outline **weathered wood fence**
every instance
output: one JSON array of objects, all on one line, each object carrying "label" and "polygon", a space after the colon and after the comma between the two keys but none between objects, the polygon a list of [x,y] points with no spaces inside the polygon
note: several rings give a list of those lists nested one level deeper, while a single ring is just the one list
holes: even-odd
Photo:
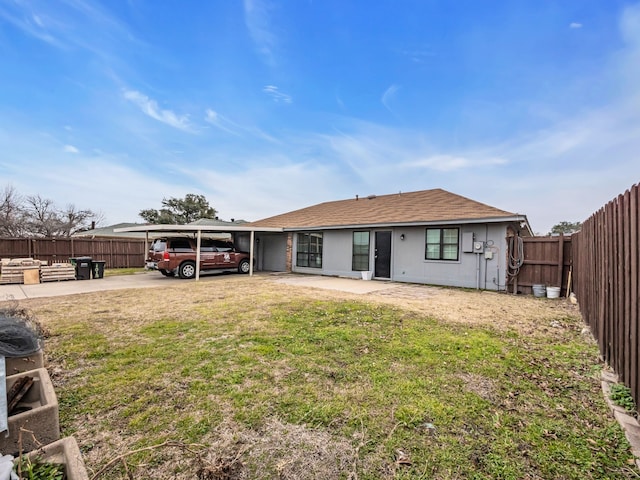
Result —
[{"label": "weathered wood fence", "polygon": [[603,358],[616,372],[623,383],[629,387],[637,405],[640,399],[639,362],[640,343],[638,338],[640,315],[639,306],[640,270],[639,266],[640,202],[639,186],[635,185],[599,210],[583,223],[581,231],[572,236],[572,246],[574,269],[574,288],[583,317],[597,341]]},{"label": "weathered wood fence", "polygon": [[120,268],[143,267],[146,254],[145,240],[125,239],[52,238],[0,238],[0,258],[20,258],[29,257],[45,261],[49,263],[68,262],[71,257],[89,256],[96,260],[104,260],[106,268]]},{"label": "weathered wood fence", "polygon": [[[528,237],[521,237],[524,258],[516,278],[514,278],[509,287],[509,291],[524,294],[532,294],[532,285],[539,284],[547,286],[561,287],[561,296],[566,294],[572,260],[572,236],[558,235],[560,236]],[[512,242],[510,255],[518,255]]]}]

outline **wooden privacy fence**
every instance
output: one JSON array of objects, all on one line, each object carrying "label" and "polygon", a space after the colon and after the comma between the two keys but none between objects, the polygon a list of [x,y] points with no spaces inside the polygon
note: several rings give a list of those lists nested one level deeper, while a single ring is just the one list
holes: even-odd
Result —
[{"label": "wooden privacy fence", "polygon": [[146,255],[145,240],[123,239],[96,239],[74,238],[0,238],[0,258],[21,258],[28,257],[45,261],[49,264],[61,262],[68,262],[70,258],[75,257],[87,256],[97,260],[105,261],[105,268],[120,268],[143,267]]},{"label": "wooden privacy fence", "polygon": [[637,406],[640,400],[639,357],[638,324],[640,320],[639,301],[640,271],[639,265],[640,203],[639,185],[635,185],[599,210],[583,223],[581,231],[573,236],[574,288],[583,317],[597,341],[603,358],[616,372],[622,382],[630,388]]},{"label": "wooden privacy fence", "polygon": [[[565,295],[571,267],[572,253],[572,236],[558,235],[560,236],[530,237],[510,237],[509,242],[509,255],[513,257],[523,256],[517,275],[512,275],[509,291],[513,293],[532,294],[532,285],[539,284],[555,287],[561,287],[561,296]],[[517,242],[522,241],[522,251],[518,253]]]}]

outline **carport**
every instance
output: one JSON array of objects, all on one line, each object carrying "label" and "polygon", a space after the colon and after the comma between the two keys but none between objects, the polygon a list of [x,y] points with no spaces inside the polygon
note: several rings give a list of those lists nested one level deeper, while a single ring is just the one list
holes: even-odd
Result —
[{"label": "carport", "polygon": [[198,281],[200,276],[200,252],[202,233],[226,233],[230,234],[239,233],[250,233],[250,268],[249,275],[253,275],[255,232],[271,232],[282,233],[284,228],[272,227],[258,227],[244,226],[240,225],[236,226],[196,225],[156,224],[154,225],[147,225],[114,229],[114,232],[145,232],[146,252],[149,248],[149,233],[158,233],[179,234],[192,233],[196,235],[197,244],[196,255],[196,281]]}]

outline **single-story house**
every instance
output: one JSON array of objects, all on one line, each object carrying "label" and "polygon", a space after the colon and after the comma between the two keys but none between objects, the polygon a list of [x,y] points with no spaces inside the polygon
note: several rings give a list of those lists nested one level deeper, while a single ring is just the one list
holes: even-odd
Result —
[{"label": "single-story house", "polygon": [[[257,270],[286,271],[314,274],[498,290],[505,290],[508,258],[508,236],[531,236],[532,232],[525,215],[509,212],[439,189],[412,192],[363,197],[327,202],[245,224],[255,230],[254,246]],[[239,247],[248,249],[249,235],[237,234],[235,239]],[[259,232],[260,228],[270,228],[283,230]]]}]

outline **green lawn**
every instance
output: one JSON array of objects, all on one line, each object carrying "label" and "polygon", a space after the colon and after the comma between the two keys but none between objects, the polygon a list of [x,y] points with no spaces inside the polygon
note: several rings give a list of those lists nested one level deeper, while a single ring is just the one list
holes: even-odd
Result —
[{"label": "green lawn", "polygon": [[51,334],[45,348],[56,382],[63,433],[77,438],[90,470],[95,471],[120,454],[166,441],[181,443],[127,456],[127,468],[119,461],[100,478],[299,479],[308,478],[381,479],[390,478],[485,479],[589,479],[638,478],[625,437],[608,411],[600,391],[598,351],[593,343],[581,333],[581,321],[548,301],[549,315],[526,331],[493,327],[491,323],[474,324],[458,323],[348,295],[330,297],[305,290],[277,287],[264,280],[231,276],[223,282],[178,284],[165,292],[148,289],[34,301],[29,305]]}]

